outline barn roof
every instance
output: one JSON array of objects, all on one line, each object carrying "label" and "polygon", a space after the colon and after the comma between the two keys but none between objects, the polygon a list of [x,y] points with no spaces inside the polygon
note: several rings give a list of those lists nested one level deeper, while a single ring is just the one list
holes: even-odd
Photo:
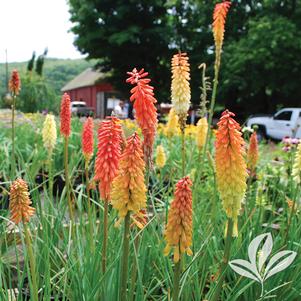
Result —
[{"label": "barn roof", "polygon": [[105,79],[105,74],[91,68],[89,68],[84,71],[78,75],[65,85],[61,90],[62,92],[67,91],[83,87],[92,86],[100,82],[104,79]]}]

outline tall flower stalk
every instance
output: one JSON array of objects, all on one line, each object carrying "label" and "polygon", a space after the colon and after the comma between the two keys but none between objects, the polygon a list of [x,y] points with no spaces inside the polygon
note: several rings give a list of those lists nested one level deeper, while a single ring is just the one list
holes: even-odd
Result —
[{"label": "tall flower stalk", "polygon": [[[223,43],[224,39],[225,25],[226,19],[231,3],[230,1],[225,1],[215,5],[213,16],[213,33],[215,45],[215,56],[214,73],[213,88],[211,98],[209,114],[209,118],[208,122],[209,128],[211,127],[215,104],[218,84],[219,74],[221,62],[221,56]],[[203,156],[205,156],[207,150],[207,146],[211,137],[211,132],[212,131],[208,130],[205,144],[204,149]]]},{"label": "tall flower stalk", "polygon": [[129,250],[130,228],[130,217],[131,213],[138,214],[141,209],[145,208],[146,204],[146,189],[144,176],[145,168],[145,163],[143,159],[143,154],[142,147],[139,136],[135,133],[127,139],[127,144],[120,159],[118,173],[113,182],[111,197],[113,207],[118,210],[119,222],[124,220],[123,250],[122,254],[121,271],[121,282],[119,300],[123,301],[127,299],[126,297],[128,273]]},{"label": "tall flower stalk", "polygon": [[136,118],[144,138],[143,143],[144,159],[146,163],[147,168],[152,165],[152,160],[153,146],[156,133],[157,125],[157,110],[155,104],[157,102],[156,97],[155,99],[153,89],[155,88],[148,84],[152,81],[147,77],[149,72],[145,72],[143,68],[139,72],[135,67],[131,72],[127,72],[129,78],[125,81],[135,86],[131,90],[131,94],[130,100],[134,102],[133,107],[136,113]]},{"label": "tall flower stalk", "polygon": [[172,300],[177,301],[179,300],[180,281],[182,255],[185,253],[190,256],[192,252],[190,248],[192,243],[192,192],[191,190],[192,182],[188,176],[183,178],[176,184],[175,197],[171,205],[168,215],[168,220],[165,232],[165,237],[167,244],[164,253],[166,256],[173,250],[173,257],[175,265],[174,272]]},{"label": "tall flower stalk", "polygon": [[71,104],[70,97],[66,92],[62,97],[61,105],[60,118],[60,132],[61,134],[64,138],[64,160],[65,178],[65,182],[66,192],[69,210],[69,214],[72,223],[74,221],[73,204],[72,206],[71,195],[71,191],[70,193],[71,186],[69,177],[68,154],[68,142],[71,132]]},{"label": "tall flower stalk", "polygon": [[31,276],[32,288],[32,301],[38,301],[38,288],[37,281],[36,264],[34,255],[32,247],[32,242],[30,232],[27,224],[35,212],[35,208],[31,207],[31,203],[29,195],[27,183],[22,179],[19,178],[13,182],[10,188],[10,200],[9,207],[11,214],[10,218],[13,223],[18,224],[22,221],[25,237],[25,242],[29,260],[30,272]]},{"label": "tall flower stalk", "polygon": [[166,156],[164,148],[162,145],[158,145],[156,151],[156,166],[160,169],[161,169],[165,166],[166,162]]},{"label": "tall flower stalk", "polygon": [[11,105],[12,113],[11,123],[12,131],[12,142],[11,163],[11,177],[14,178],[16,173],[15,149],[15,114],[16,102],[16,98],[20,91],[21,87],[21,83],[18,71],[13,69],[9,83],[9,89],[12,95],[12,107]]},{"label": "tall flower stalk", "polygon": [[219,279],[212,298],[211,301],[215,301],[219,299],[220,292],[225,276],[225,272],[229,259],[232,237],[238,235],[238,229],[237,225],[238,217],[242,202],[245,197],[247,172],[246,163],[244,159],[245,154],[244,149],[244,141],[240,129],[240,125],[232,118],[236,115],[227,110],[223,112],[219,122],[218,123],[218,130],[216,136],[216,155],[215,159],[216,163],[216,176],[218,189],[220,193],[224,209],[228,218],[226,230],[226,239],[223,259],[220,268]]},{"label": "tall flower stalk", "polygon": [[48,167],[49,191],[49,197],[52,198],[53,192],[53,184],[52,163],[52,157],[54,149],[56,144],[57,136],[57,132],[55,120],[54,116],[51,114],[47,114],[43,125],[42,134],[44,148],[46,149],[48,154],[47,163]]},{"label": "tall flower stalk", "polygon": [[182,176],[186,175],[185,174],[185,131],[187,116],[190,104],[191,94],[189,81],[190,79],[190,65],[188,62],[189,59],[186,53],[179,53],[174,55],[171,62],[172,70],[171,96],[173,107],[179,119],[179,123],[181,132],[182,142]]},{"label": "tall flower stalk", "polygon": [[287,224],[285,236],[285,241],[286,243],[289,234],[289,230],[296,210],[296,200],[298,197],[298,193],[300,190],[299,185],[300,187],[301,179],[301,142],[299,141],[295,155],[292,170],[292,177],[296,184],[296,191],[294,199],[293,197],[293,202],[290,207],[290,211],[289,216],[287,222]]},{"label": "tall flower stalk", "polygon": [[251,177],[255,174],[258,161],[259,158],[258,145],[257,135],[255,131],[254,131],[251,136],[248,150],[247,155],[247,167],[250,173],[250,177]]},{"label": "tall flower stalk", "polygon": [[107,119],[101,122],[98,131],[98,141],[97,154],[95,164],[95,180],[99,182],[99,189],[101,197],[104,201],[103,226],[103,237],[102,260],[102,270],[104,274],[106,270],[106,255],[108,235],[108,208],[109,202],[111,198],[110,196],[112,183],[117,174],[119,161],[121,154],[122,134],[122,130],[119,118],[113,117],[107,117]]},{"label": "tall flower stalk", "polygon": [[82,137],[82,152],[84,157],[85,163],[85,173],[86,183],[87,201],[89,225],[90,237],[90,247],[92,251],[93,249],[93,231],[92,216],[90,200],[90,191],[89,170],[89,164],[94,152],[94,146],[93,127],[94,129],[93,119],[89,116],[83,126]]}]

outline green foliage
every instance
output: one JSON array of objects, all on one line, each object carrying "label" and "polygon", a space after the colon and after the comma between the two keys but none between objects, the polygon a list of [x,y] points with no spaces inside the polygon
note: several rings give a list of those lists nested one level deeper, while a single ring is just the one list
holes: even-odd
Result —
[{"label": "green foliage", "polygon": [[[259,112],[270,112],[274,110],[276,106],[300,106],[299,101],[301,97],[301,93],[297,79],[301,77],[301,61],[296,59],[301,52],[301,39],[300,28],[291,20],[283,16],[265,16],[254,19],[251,19],[247,24],[248,30],[245,36],[236,41],[231,42],[225,47],[224,66],[222,73],[223,81],[221,94],[226,101],[225,103],[227,107],[231,107],[236,106],[235,112],[243,108],[246,114],[250,108]],[[226,98],[229,95],[233,96]]]},{"label": "green foliage", "polygon": [[[77,36],[75,43],[79,49],[90,58],[101,59],[99,65],[106,71],[112,71],[112,83],[127,95],[129,88],[125,84],[126,72],[134,67],[144,67],[150,73],[158,100],[164,102],[169,101],[170,81],[170,60],[173,53],[177,52],[178,48],[189,53],[191,65],[192,102],[198,105],[200,97],[200,86],[201,72],[197,67],[204,62],[208,65],[209,78],[213,78],[214,45],[211,27],[214,4],[221,1],[190,0],[186,1],[178,0],[164,1],[158,0],[146,1],[104,1],[90,0],[83,2],[79,0],[70,0],[71,20],[74,24],[72,30]],[[223,105],[234,111],[247,115],[253,112],[273,111],[279,104],[295,106],[299,106],[301,95],[297,79],[301,77],[300,56],[301,9],[296,0],[264,0],[242,0],[233,2],[227,19],[222,67],[223,71],[220,78],[220,87],[217,100],[219,105]]]},{"label": "green foliage", "polygon": [[38,76],[34,74],[25,74],[27,75],[21,76],[22,88],[19,96],[17,102],[17,109],[23,112],[32,112],[41,111],[46,109],[50,111],[59,112],[59,104],[60,98],[56,94],[53,88],[49,86],[43,77]]},{"label": "green foliage", "polygon": [[140,68],[144,68],[149,72],[155,86],[160,87],[156,89],[156,93],[162,101],[169,99],[169,91],[168,84],[170,73],[167,66],[171,56],[172,52],[169,46],[172,33],[172,29],[169,24],[169,18],[168,9],[165,5],[165,1],[161,0],[147,1],[149,0],[135,1],[99,1],[89,0],[84,2],[79,0],[70,0],[70,5],[71,19],[74,24],[72,30],[78,37],[75,42],[82,53],[87,54],[89,58],[101,59],[99,65],[106,71],[112,71],[111,83],[126,95],[128,95],[129,86],[125,84],[126,72],[131,70],[135,67]]},{"label": "green foliage", "polygon": [[[43,115],[29,114],[31,121],[17,126],[16,141],[18,176],[22,176],[29,184],[31,199],[37,212],[29,224],[31,231],[40,287],[43,294],[43,300],[50,300],[50,296],[72,301],[83,300],[100,300],[113,301],[118,300],[122,234],[122,227],[114,227],[116,220],[116,211],[110,207],[109,220],[108,259],[107,272],[103,275],[101,271],[102,224],[103,202],[99,197],[97,188],[91,190],[93,213],[90,221],[87,216],[87,199],[83,176],[84,162],[81,152],[81,139],[82,121],[76,118],[72,119],[72,132],[69,142],[70,157],[69,164],[77,218],[76,235],[72,240],[70,224],[68,222],[65,189],[55,197],[48,194],[47,151],[43,146],[41,132],[44,119]],[[285,237],[290,210],[286,202],[288,198],[299,200],[300,190],[287,172],[291,164],[290,157],[294,155],[295,149],[289,154],[283,152],[280,145],[262,145],[260,147],[260,162],[256,179],[250,184],[243,210],[239,219],[239,236],[234,240],[231,252],[231,260],[240,258],[247,259],[249,242],[259,234],[270,232],[274,241],[273,254],[284,249],[292,250],[300,254],[301,249],[300,242],[301,228],[299,203],[291,225],[287,241]],[[181,145],[181,137],[175,137],[170,140],[160,133],[156,140],[156,145],[163,145],[167,154],[167,163],[160,171],[156,166],[149,172],[150,182],[148,194],[149,221],[146,227],[141,230],[132,228],[130,241],[129,276],[131,280],[133,264],[137,262],[137,273],[135,301],[147,300],[166,301],[171,298],[173,266],[172,256],[167,257],[163,256],[164,243],[164,231],[167,211],[173,198],[174,186],[181,176],[181,153],[178,151]],[[214,290],[215,282],[224,247],[225,214],[220,201],[214,176],[214,168],[208,160],[201,164],[193,135],[186,138],[187,171],[193,180],[193,253],[191,257],[185,256],[183,272],[181,276],[181,300],[190,301],[209,300],[207,292]],[[0,219],[0,280],[3,288],[0,292],[0,300],[8,300],[7,288],[17,286],[21,292],[30,273],[22,235],[7,232],[6,218],[10,218],[7,210],[3,210]],[[270,278],[265,284],[265,292],[273,290],[269,295],[276,295],[271,300],[293,301],[301,298],[301,257],[298,255],[292,265],[287,269]],[[221,301],[242,301],[259,300],[260,284],[235,274],[229,267],[226,272],[226,281],[220,297]],[[1,124],[0,138],[3,143],[0,146],[0,186],[2,195],[1,206],[6,199],[10,183],[9,173],[10,129]],[[63,176],[63,139],[59,134],[53,157],[53,171],[56,179]],[[140,236],[139,253],[134,247],[135,237]],[[93,237],[89,237],[88,222],[93,223]],[[90,165],[90,178],[93,179],[94,157]],[[90,248],[89,239],[92,239],[95,253]],[[20,295],[18,300],[23,300]]]}]

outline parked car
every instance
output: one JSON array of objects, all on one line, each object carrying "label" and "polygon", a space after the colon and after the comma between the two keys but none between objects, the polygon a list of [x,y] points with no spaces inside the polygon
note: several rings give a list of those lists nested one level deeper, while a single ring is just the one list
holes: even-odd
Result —
[{"label": "parked car", "polygon": [[277,140],[281,140],[285,137],[301,138],[301,108],[284,108],[279,111],[273,115],[264,115],[250,116],[247,121],[247,126],[252,127],[256,126],[258,127],[257,131],[258,139],[272,138]]},{"label": "parked car", "polygon": [[90,107],[87,106],[86,102],[82,101],[72,101],[71,104],[71,113],[79,117],[86,116],[86,117],[95,115],[94,114],[94,108]]}]

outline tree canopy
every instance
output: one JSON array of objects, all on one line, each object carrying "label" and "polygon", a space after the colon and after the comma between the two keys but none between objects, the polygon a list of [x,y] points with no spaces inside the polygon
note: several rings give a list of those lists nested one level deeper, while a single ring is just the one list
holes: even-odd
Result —
[{"label": "tree canopy", "polygon": [[[191,65],[192,102],[199,103],[201,73],[198,67],[204,61],[209,68],[209,76],[213,77],[214,44],[211,29],[213,7],[219,1],[197,0],[138,0],[118,0],[114,1],[106,0],[69,0],[72,25],[72,30],[76,35],[75,44],[81,52],[92,58],[98,59],[98,65],[105,71],[110,71],[111,80],[115,87],[128,96],[129,87],[125,85],[126,72],[135,67],[139,68],[143,67],[150,73],[158,100],[163,102],[170,101],[170,60],[172,55],[180,49],[189,54]],[[227,21],[218,99],[218,103],[245,114],[256,112],[271,112],[279,106],[298,105],[301,97],[298,80],[301,76],[301,6],[296,0],[239,0],[233,1]]]}]

